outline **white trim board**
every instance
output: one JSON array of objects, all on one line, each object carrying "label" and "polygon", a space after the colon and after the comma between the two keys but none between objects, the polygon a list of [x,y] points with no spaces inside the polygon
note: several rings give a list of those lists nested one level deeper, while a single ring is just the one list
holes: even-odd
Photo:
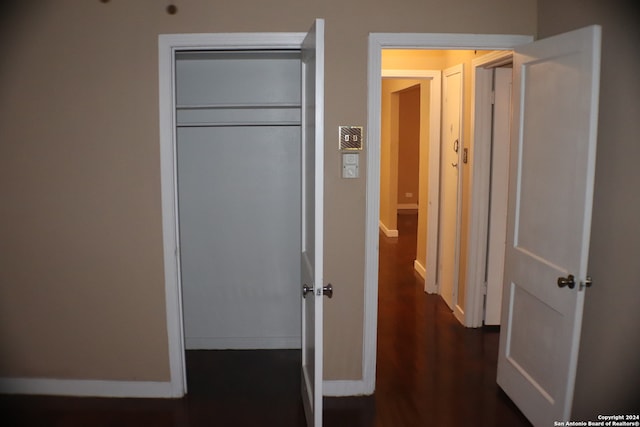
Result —
[{"label": "white trim board", "polygon": [[42,378],[0,378],[0,392],[10,394],[48,395],[65,396],[78,396],[136,398],[159,398],[182,397],[174,393],[174,388],[170,382],[128,381],[84,380],[49,379]]},{"label": "white trim board", "polygon": [[195,350],[199,349],[206,350],[225,350],[229,349],[238,350],[267,349],[301,349],[301,337],[297,336],[291,337],[197,337],[185,338],[185,347],[189,350]]},{"label": "white trim board", "polygon": [[336,397],[347,396],[356,396],[365,394],[364,390],[366,389],[364,381],[360,380],[325,380],[323,383],[323,395],[326,396]]},{"label": "white trim board", "polygon": [[426,270],[424,266],[417,260],[414,260],[414,270],[420,275],[423,280],[426,279]]},{"label": "white trim board", "polygon": [[382,221],[379,221],[379,227],[383,234],[387,237],[397,237],[399,236],[399,232],[396,228],[396,230],[389,229]]},{"label": "white trim board", "polygon": [[381,59],[382,49],[402,48],[407,49],[467,49],[490,50],[506,50],[533,40],[533,36],[513,35],[444,34],[393,33],[371,33],[369,37],[368,52],[368,106],[367,116],[369,143],[367,153],[365,243],[365,283],[363,357],[363,394],[373,394],[375,387],[377,333],[378,263],[379,184],[380,178],[380,114],[381,92]]},{"label": "white trim board", "polygon": [[417,203],[408,203],[404,204],[397,204],[397,209],[398,211],[403,210],[417,210],[419,207]]},{"label": "white trim board", "polygon": [[464,324],[464,318],[465,314],[464,310],[457,304],[456,303],[453,313],[456,319],[462,324]]},{"label": "white trim board", "polygon": [[[501,52],[494,52],[472,60],[471,89],[474,98],[471,104],[471,144],[473,148],[473,161],[468,165],[469,169],[471,188],[471,203],[469,211],[469,223],[466,296],[465,301],[466,307],[463,325],[469,327],[482,327],[484,319],[485,277],[490,199],[486,195],[490,193],[491,157],[491,149],[493,134],[493,109],[492,105],[493,77],[492,68],[507,64],[512,61],[513,54],[510,50]],[[508,176],[504,176],[503,180],[508,180]]]}]

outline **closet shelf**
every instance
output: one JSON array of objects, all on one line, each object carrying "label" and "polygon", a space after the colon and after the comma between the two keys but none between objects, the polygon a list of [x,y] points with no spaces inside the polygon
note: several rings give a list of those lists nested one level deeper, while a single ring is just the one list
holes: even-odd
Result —
[{"label": "closet shelf", "polygon": [[212,109],[278,109],[301,108],[301,103],[248,103],[246,104],[199,104],[179,105],[175,106],[177,110],[189,110]]},{"label": "closet shelf", "polygon": [[262,127],[273,126],[299,126],[302,124],[298,121],[281,121],[279,122],[272,121],[268,122],[212,122],[190,123],[179,123],[176,125],[178,128],[197,127],[244,127],[248,126],[257,127],[264,126]]}]

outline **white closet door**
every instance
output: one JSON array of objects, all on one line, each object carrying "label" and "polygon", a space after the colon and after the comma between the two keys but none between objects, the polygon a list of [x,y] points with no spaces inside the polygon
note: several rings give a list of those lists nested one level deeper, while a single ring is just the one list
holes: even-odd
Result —
[{"label": "white closet door", "polygon": [[298,293],[298,297],[302,299],[302,340],[301,393],[307,423],[307,427],[322,427],[323,391],[323,254],[324,248],[323,244],[324,156],[324,20],[318,19],[307,34],[302,45],[302,183],[302,233],[300,258],[303,293]]},{"label": "white closet door", "polygon": [[443,123],[441,149],[440,184],[440,205],[439,228],[438,275],[439,293],[453,312],[458,305],[458,265],[460,214],[460,171],[461,167],[460,156],[462,149],[462,122],[463,68],[461,64],[443,71]]},{"label": "white closet door", "polygon": [[180,243],[186,349],[300,348],[299,280],[300,276],[300,128],[295,126],[250,126],[246,127],[184,127],[178,129],[178,183]]}]

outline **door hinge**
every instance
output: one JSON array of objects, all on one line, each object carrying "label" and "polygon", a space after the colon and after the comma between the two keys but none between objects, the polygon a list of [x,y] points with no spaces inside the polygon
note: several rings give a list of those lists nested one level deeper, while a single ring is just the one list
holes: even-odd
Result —
[{"label": "door hinge", "polygon": [[495,91],[492,91],[490,95],[490,101],[493,106],[495,103]]},{"label": "door hinge", "polygon": [[482,285],[482,289],[483,295],[487,295],[488,285],[487,281],[486,283],[485,281]]}]

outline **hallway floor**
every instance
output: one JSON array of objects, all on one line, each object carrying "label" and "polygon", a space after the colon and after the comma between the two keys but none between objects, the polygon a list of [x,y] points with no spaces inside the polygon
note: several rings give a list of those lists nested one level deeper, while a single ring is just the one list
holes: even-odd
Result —
[{"label": "hallway floor", "polygon": [[[439,296],[424,294],[421,279],[413,271],[417,215],[411,214],[398,217],[399,238],[380,237],[380,259],[377,388],[373,397],[324,398],[324,427],[505,426],[514,427],[531,425],[495,383],[499,335],[496,331],[463,328]],[[115,399],[0,395],[2,426],[47,427],[135,427],[252,426],[299,427],[305,425],[300,397],[299,350],[264,351],[187,351],[187,364],[189,393],[184,399]]]},{"label": "hallway floor", "polygon": [[355,424],[350,425],[404,426],[531,426],[528,421],[496,384],[496,374],[499,339],[499,331],[482,328],[475,329],[463,328],[441,297],[423,292],[424,281],[413,269],[416,247],[417,214],[399,214],[398,219],[399,238],[390,238],[380,235],[380,246],[377,371],[376,393],[372,399],[375,411],[374,421],[368,424]]}]

